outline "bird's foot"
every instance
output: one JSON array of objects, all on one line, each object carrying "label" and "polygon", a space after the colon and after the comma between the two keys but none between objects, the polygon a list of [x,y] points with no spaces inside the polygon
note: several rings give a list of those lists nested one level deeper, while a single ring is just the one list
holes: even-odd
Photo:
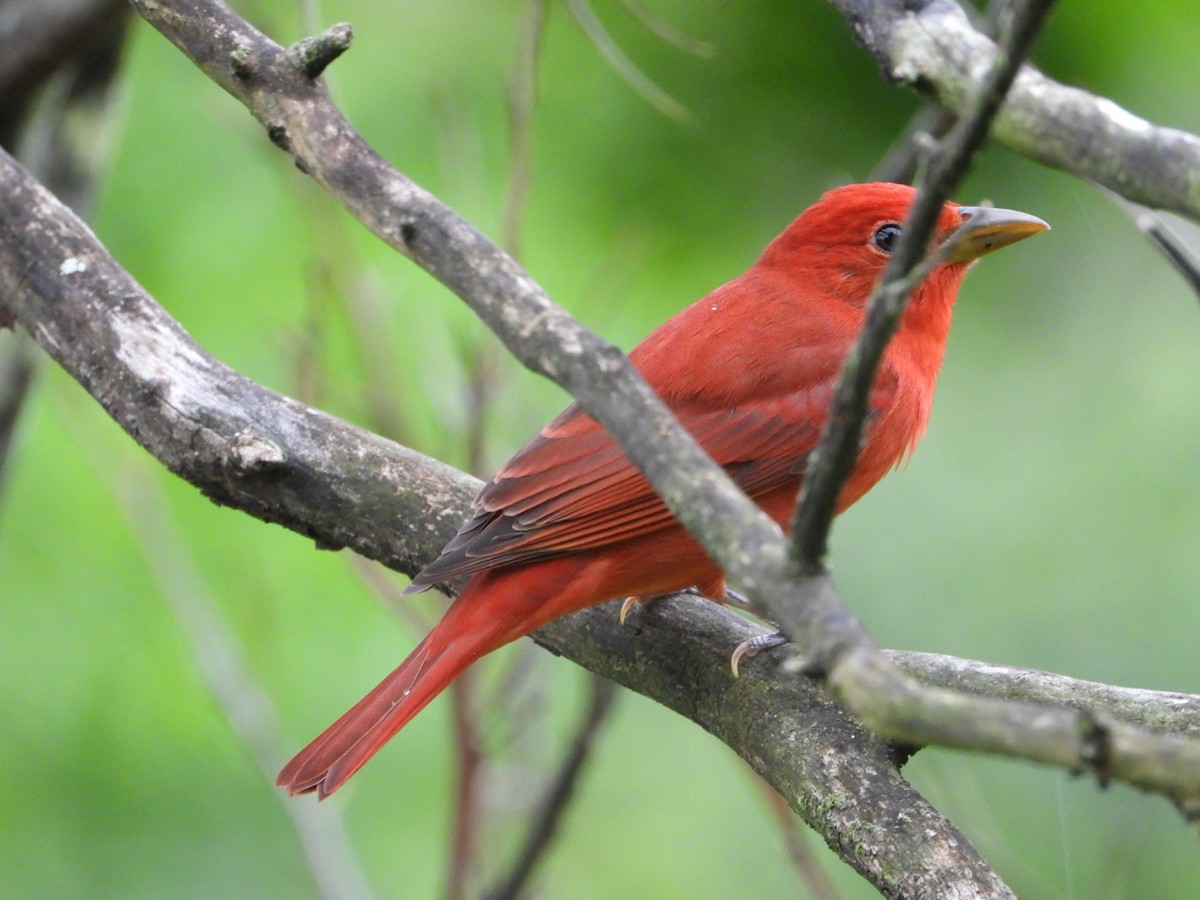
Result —
[{"label": "bird's foot", "polygon": [[[718,577],[708,582],[686,588],[678,592],[723,604],[732,603],[744,606],[748,606],[748,601],[742,594],[726,589],[723,578]],[[630,612],[637,606],[648,605],[676,593],[673,591],[665,593],[646,596],[636,595],[627,597],[623,603],[619,615],[619,623],[624,624]]]},{"label": "bird's foot", "polygon": [[780,632],[771,632],[757,635],[741,643],[735,649],[730,659],[730,667],[734,677],[740,677],[739,664],[743,658],[752,658],[762,652],[782,645],[789,642],[787,637]]},{"label": "bird's foot", "polygon": [[622,604],[618,617],[620,625],[624,625],[627,617],[631,610],[638,606],[653,601],[656,597],[645,597],[634,595],[626,598]]},{"label": "bird's foot", "polygon": [[716,602],[721,605],[734,606],[743,610],[750,610],[751,606],[750,600],[742,593],[732,589],[726,588],[721,596],[715,597],[705,593],[700,587],[688,587],[683,593]]}]

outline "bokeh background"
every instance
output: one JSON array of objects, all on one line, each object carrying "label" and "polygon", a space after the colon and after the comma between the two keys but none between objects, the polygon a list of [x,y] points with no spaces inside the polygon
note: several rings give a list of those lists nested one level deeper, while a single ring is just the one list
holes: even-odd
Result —
[{"label": "bokeh background", "polygon": [[[0,771],[0,892],[8,896],[304,896],[316,893],[288,815],[208,690],[187,613],[212,601],[279,714],[287,752],[306,742],[402,658],[418,636],[380,602],[350,558],[211,503],[146,457],[66,375],[43,365],[0,496]],[[1096,188],[992,145],[956,196],[1040,214],[1054,231],[982,262],[964,287],[929,434],[911,462],[841,520],[833,559],[842,593],[880,643],[1044,669],[1121,685],[1200,692],[1200,302],[1137,233],[1127,213]],[[557,301],[625,348],[684,304],[743,270],[769,239],[826,187],[865,179],[919,103],[883,80],[827,4],[651,1],[653,14],[711,47],[710,55],[688,54],[645,29],[614,0],[596,0],[593,9],[625,53],[689,114],[683,122],[652,107],[602,57],[563,3],[551,3],[544,42],[522,259]],[[369,236],[271,146],[256,123],[156,33],[139,21],[132,30],[93,227],[114,254],[210,352],[248,376],[461,466],[467,464],[469,357],[489,353],[481,328],[449,292]],[[551,897],[804,895],[773,818],[746,767],[707,734],[647,700],[626,695],[599,741],[574,806],[535,884]],[[356,27],[354,48],[331,68],[332,89],[350,119],[390,161],[498,238],[509,159],[504,95],[524,2],[465,0],[383,5],[346,0],[309,9],[321,26],[345,19]],[[926,750],[906,770],[1024,897],[1194,897],[1200,885],[1200,847],[1166,801],[1026,764]],[[1060,3],[1033,57],[1050,76],[1102,94],[1156,123],[1200,133],[1195,5]],[[356,856],[382,896],[437,897],[443,880],[455,763],[446,701],[438,701],[327,806],[343,815]],[[581,704],[583,674],[537,650],[532,742],[483,717],[498,756],[488,801],[485,861],[494,867],[521,820],[509,797],[530,759],[552,761]],[[501,359],[480,464],[493,469],[565,402],[558,390]],[[284,44],[306,34],[293,4],[245,2],[236,7]],[[807,833],[808,849],[845,897],[872,896],[869,888]]]}]

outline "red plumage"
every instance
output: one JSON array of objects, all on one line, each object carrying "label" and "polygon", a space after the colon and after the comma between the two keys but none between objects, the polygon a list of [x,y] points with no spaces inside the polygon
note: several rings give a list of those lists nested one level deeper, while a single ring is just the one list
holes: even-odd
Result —
[{"label": "red plumage", "polygon": [[[692,587],[717,600],[725,593],[722,572],[678,523],[604,430],[574,403],[515,455],[479,493],[473,516],[434,562],[413,580],[409,593],[470,575],[467,585],[434,629],[396,670],[286,765],[276,782],[292,793],[315,791],[322,797],[337,789],[389,739],[477,658],[566,613],[619,596],[649,597]],[[714,291],[665,322],[629,354],[634,365],[706,451],[774,520],[787,527],[809,455],[818,442],[845,353],[862,325],[867,301],[916,192],[908,186],[869,183],[832,190],[790,224],[746,273]],[[1047,227],[1039,219],[1011,212],[945,204],[933,240],[939,246],[954,234],[954,250],[917,289],[876,375],[862,450],[838,501],[838,513],[861,497],[917,443],[927,423],[959,285],[972,259]]]}]

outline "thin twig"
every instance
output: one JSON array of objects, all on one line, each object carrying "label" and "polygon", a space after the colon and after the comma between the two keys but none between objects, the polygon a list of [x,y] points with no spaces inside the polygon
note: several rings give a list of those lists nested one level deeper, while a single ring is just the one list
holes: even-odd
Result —
[{"label": "thin twig", "polygon": [[508,154],[503,213],[502,244],[512,257],[519,260],[522,256],[521,237],[527,217],[529,198],[532,183],[533,153],[532,148],[533,118],[537,97],[541,48],[545,30],[547,0],[528,0],[520,23],[517,47],[507,81],[506,98]]},{"label": "thin twig", "polygon": [[[529,0],[520,21],[516,51],[507,82],[508,165],[502,216],[502,244],[513,259],[520,260],[521,238],[527,216],[533,169],[532,138],[542,40],[545,26],[547,0]],[[452,725],[457,756],[454,813],[446,896],[454,900],[465,896],[470,873],[479,869],[478,839],[483,813],[481,794],[489,762],[478,724],[480,683],[469,670],[449,687],[453,711]],[[502,360],[499,343],[489,331],[463,338],[461,353],[467,373],[464,395],[466,463],[469,471],[478,474],[484,469],[488,418],[501,382]],[[517,653],[538,652],[526,644]]]},{"label": "thin twig", "polygon": [[0,334],[0,498],[9,481],[10,455],[15,430],[37,370],[38,359],[35,355],[35,347],[26,334],[13,333]]},{"label": "thin twig", "polygon": [[590,702],[577,730],[566,758],[532,817],[525,841],[510,872],[500,884],[484,895],[489,900],[511,900],[518,897],[545,851],[558,827],[572,797],[596,737],[607,718],[617,695],[616,685],[608,679],[594,674],[590,679]]},{"label": "thin twig", "polygon": [[1147,209],[1136,216],[1135,222],[1140,231],[1147,237],[1177,271],[1196,294],[1200,297],[1200,260],[1189,249],[1183,241],[1160,216]]},{"label": "thin twig", "polygon": [[1096,182],[1095,186],[1108,196],[1123,212],[1133,220],[1136,227],[1156,248],[1176,270],[1192,290],[1200,296],[1200,261],[1187,244],[1171,227],[1161,214],[1125,198],[1115,191]]},{"label": "thin twig", "polygon": [[956,115],[927,100],[918,109],[870,173],[868,180],[898,183],[911,183],[917,174],[922,160],[929,150],[926,145],[930,138],[942,139],[957,119]]},{"label": "thin twig", "polygon": [[450,686],[455,757],[453,819],[447,865],[445,897],[449,900],[462,900],[467,897],[470,878],[478,863],[476,856],[480,821],[480,800],[481,782],[486,761],[477,724],[478,711],[475,704],[477,672],[468,669]]},{"label": "thin twig", "polygon": [[587,0],[567,0],[567,6],[593,44],[623,81],[660,113],[681,124],[691,124],[693,120],[692,114],[682,105],[642,72],[624,52],[607,31]]},{"label": "thin twig", "polygon": [[715,52],[713,44],[693,37],[661,19],[647,8],[640,0],[620,0],[621,4],[639,24],[652,34],[674,47],[697,57],[706,58],[713,56]]}]

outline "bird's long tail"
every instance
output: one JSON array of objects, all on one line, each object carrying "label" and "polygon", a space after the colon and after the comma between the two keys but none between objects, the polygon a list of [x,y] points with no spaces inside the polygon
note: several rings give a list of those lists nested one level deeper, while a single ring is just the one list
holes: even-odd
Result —
[{"label": "bird's long tail", "polygon": [[578,577],[583,566],[578,559],[558,558],[517,569],[484,571],[475,575],[426,638],[393,672],[300,752],[280,771],[275,783],[293,795],[315,791],[321,799],[339,788],[403,727],[478,658],[526,634],[555,617],[604,598],[603,589],[588,576]]},{"label": "bird's long tail", "polygon": [[300,752],[280,771],[275,783],[293,795],[315,791],[321,799],[338,789],[405,725],[478,658],[525,632],[511,627],[503,615],[484,618],[471,586],[454,604],[432,631],[393,672]]}]

